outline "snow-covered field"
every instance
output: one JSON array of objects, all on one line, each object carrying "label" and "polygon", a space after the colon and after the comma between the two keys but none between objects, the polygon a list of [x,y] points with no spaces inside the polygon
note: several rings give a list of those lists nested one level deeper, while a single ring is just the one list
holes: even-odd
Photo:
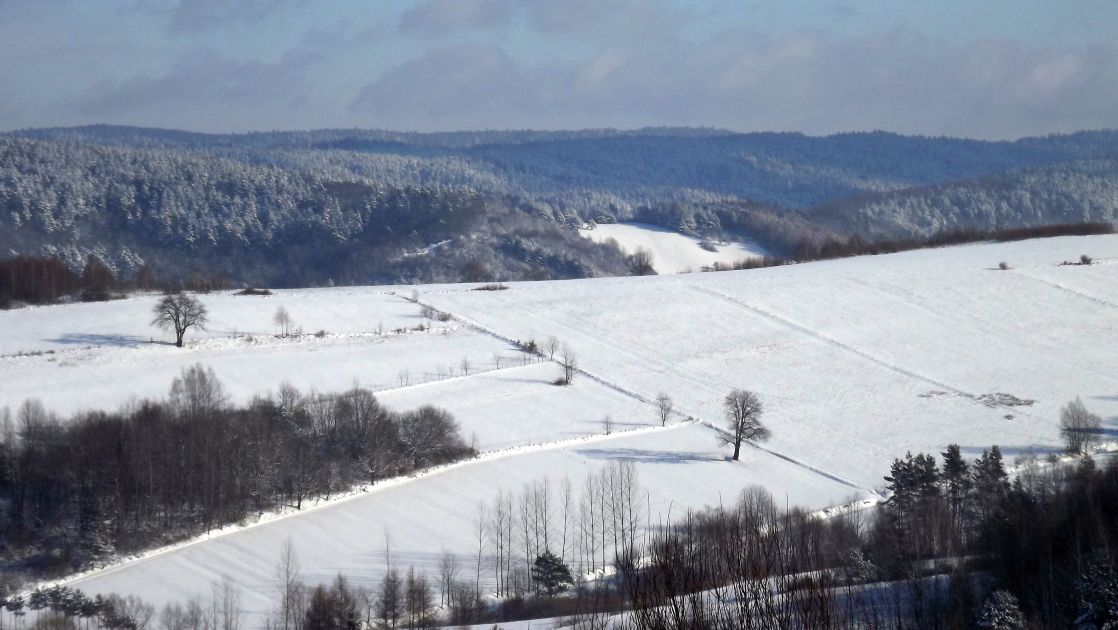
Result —
[{"label": "snow-covered field", "polygon": [[653,266],[659,274],[669,274],[700,271],[702,267],[720,263],[732,263],[743,259],[767,255],[767,251],[757,244],[750,242],[732,242],[715,244],[717,251],[710,251],[700,246],[700,239],[657,226],[640,223],[599,224],[593,229],[581,230],[580,234],[597,242],[603,242],[609,239],[615,239],[622,249],[631,254],[641,246],[653,253]]},{"label": "snow-covered field", "polygon": [[[1058,450],[1057,410],[1076,395],[1103,418],[1108,441],[1118,436],[1118,235],[964,246],[741,272],[510,284],[506,291],[480,292],[461,285],[418,286],[419,300],[456,316],[430,333],[377,334],[425,322],[408,289],[359,288],[286,291],[268,298],[203,296],[215,323],[185,349],[146,343],[151,295],[118,302],[0,312],[0,349],[5,354],[55,350],[53,354],[0,358],[0,406],[37,395],[58,411],[119,403],[134,395],[161,395],[182,365],[210,364],[237,399],[273,389],[283,381],[330,391],[358,383],[373,389],[393,409],[429,403],[448,408],[485,453],[480,459],[412,479],[391,482],[348,499],[212,537],[80,579],[75,583],[86,591],[136,593],[157,604],[208,589],[210,581],[227,576],[245,590],[245,608],[259,613],[274,588],[273,568],[284,540],[291,536],[309,579],[326,579],[338,571],[373,581],[384,567],[384,532],[389,531],[396,562],[429,568],[444,547],[464,556],[477,551],[471,526],[478,502],[540,478],[581,480],[616,458],[633,460],[649,500],[648,521],[735,497],[747,484],[760,484],[791,503],[820,508],[874,495],[891,460],[907,451],[939,451],[954,441],[971,457],[995,442],[1009,456]],[[761,449],[745,449],[741,463],[728,462],[712,428],[684,418],[717,423],[723,396],[733,387],[757,391],[774,438]],[[548,361],[527,364],[510,342],[554,335],[572,347],[583,370],[569,389],[550,385],[560,369]],[[328,330],[323,338],[275,339],[270,317],[281,302],[306,330]],[[669,427],[659,428],[650,402],[661,391],[674,397],[678,413]],[[602,436],[601,418],[608,413],[622,433]],[[1092,266],[1059,266],[1085,253],[1096,257]],[[230,337],[233,329],[257,335],[256,343]],[[473,364],[468,376],[457,367],[464,356]],[[400,381],[401,366],[408,366],[410,381]],[[1004,259],[1012,270],[995,269]]]},{"label": "snow-covered field", "polygon": [[[141,593],[146,600],[157,603],[181,599],[184,592],[208,593],[212,581],[228,577],[244,589],[243,607],[249,615],[266,613],[275,588],[275,567],[285,540],[293,541],[304,576],[311,583],[330,581],[339,571],[360,585],[374,586],[386,569],[385,543],[387,534],[394,564],[435,575],[442,549],[456,551],[466,571],[477,548],[475,524],[478,502],[491,501],[499,490],[518,491],[524,483],[548,477],[553,483],[569,477],[578,489],[587,474],[594,474],[610,460],[621,459],[635,462],[644,496],[646,490],[652,524],[674,504],[674,514],[691,507],[730,502],[749,484],[762,484],[788,495],[794,503],[824,504],[841,502],[855,491],[837,482],[820,482],[812,472],[765,453],[754,453],[739,463],[726,462],[709,429],[699,424],[685,424],[512,451],[491,455],[412,480],[385,484],[349,499],[175,549],[76,581],[73,585],[87,592]],[[492,580],[483,574],[485,585]]]},{"label": "snow-covered field", "polygon": [[[775,436],[767,447],[867,488],[878,487],[891,459],[910,450],[940,450],[955,441],[971,456],[997,442],[1010,457],[1029,451],[1042,452],[1059,447],[1058,408],[1077,396],[1105,419],[1112,436],[1118,425],[1118,236],[1074,237],[915,251],[889,256],[855,258],[753,271],[515,285],[508,291],[482,295],[447,287],[425,289],[422,299],[511,338],[556,334],[577,350],[582,368],[647,399],[664,390],[684,413],[706,419],[719,418],[722,397],[734,386],[756,391],[766,406],[766,419]],[[1060,261],[1077,259],[1082,252],[1097,257],[1093,266],[1059,266]],[[998,393],[1033,402],[1016,406],[992,403]],[[1002,259],[1014,267],[1007,272],[995,269]]]}]

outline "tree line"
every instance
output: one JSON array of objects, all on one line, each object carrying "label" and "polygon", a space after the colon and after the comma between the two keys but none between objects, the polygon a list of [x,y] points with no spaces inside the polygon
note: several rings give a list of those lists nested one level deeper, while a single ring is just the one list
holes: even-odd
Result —
[{"label": "tree line", "polygon": [[456,420],[447,412],[430,406],[400,413],[384,407],[370,391],[357,388],[338,394],[304,394],[286,384],[275,395],[258,396],[245,406],[232,406],[212,370],[198,365],[184,370],[173,382],[167,400],[136,402],[117,412],[90,411],[62,421],[36,400],[28,400],[14,413],[0,409],[0,511],[0,561],[41,576],[85,568],[111,557],[239,521],[252,514],[287,506],[298,510],[311,497],[327,497],[360,483],[369,483],[413,470],[470,456],[475,452],[462,440]]},{"label": "tree line", "polygon": [[984,242],[1005,242],[1062,236],[1080,236],[1112,234],[1115,230],[1114,224],[1107,222],[1085,222],[1042,225],[1038,226],[991,229],[965,228],[945,230],[931,235],[900,239],[868,239],[856,234],[849,237],[829,237],[819,240],[799,240],[794,248],[794,254],[788,258],[768,256],[743,259],[732,263],[715,263],[709,267],[704,267],[702,271],[726,271],[768,267],[857,256],[889,254],[912,250]]},{"label": "tree line", "polygon": [[[959,446],[950,444],[940,456],[921,453],[895,459],[886,477],[891,497],[873,510],[840,509],[827,516],[797,508],[781,508],[765,489],[748,486],[733,503],[694,512],[654,528],[642,519],[641,488],[630,463],[616,462],[588,476],[578,497],[570,480],[528,482],[520,492],[502,492],[477,512],[477,557],[443,552],[435,577],[397,566],[389,556],[389,570],[371,589],[355,588],[341,575],[329,583],[310,587],[301,576],[293,540],[284,547],[276,567],[274,595],[266,626],[277,629],[427,628],[442,623],[492,623],[516,619],[560,617],[576,628],[628,627],[634,630],[799,627],[822,628],[1107,628],[1118,622],[1118,560],[1112,542],[1118,534],[1118,460],[1101,467],[1087,456],[1074,463],[1024,457],[1011,477],[997,445],[968,461]],[[91,598],[62,589],[40,590],[28,598],[10,595],[0,602],[11,620],[36,607],[53,611],[74,626],[82,618],[106,628],[157,628],[168,630],[236,630],[242,624],[235,587],[215,583],[211,599],[194,598],[157,611],[135,598]]]}]

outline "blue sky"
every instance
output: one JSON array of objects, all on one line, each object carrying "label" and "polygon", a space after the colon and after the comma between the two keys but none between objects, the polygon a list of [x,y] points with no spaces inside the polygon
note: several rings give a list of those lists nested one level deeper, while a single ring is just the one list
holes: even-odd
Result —
[{"label": "blue sky", "polygon": [[0,0],[0,129],[97,123],[129,124],[213,131],[362,127],[414,130],[620,127],[671,125],[712,126],[740,130],[792,130],[815,134],[878,129],[919,134],[1001,138],[1118,126],[1118,3],[1111,0],[788,0],[784,2],[643,0]]}]

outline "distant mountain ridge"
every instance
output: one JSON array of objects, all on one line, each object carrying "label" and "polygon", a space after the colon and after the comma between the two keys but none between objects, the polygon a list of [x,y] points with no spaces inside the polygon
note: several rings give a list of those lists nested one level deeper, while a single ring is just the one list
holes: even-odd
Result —
[{"label": "distant mountain ridge", "polygon": [[[411,133],[371,130],[330,130],[220,134],[99,125],[84,127],[23,130],[0,135],[0,253],[57,255],[73,266],[93,252],[124,274],[149,261],[162,267],[219,272],[244,281],[281,284],[577,277],[626,273],[621,251],[583,242],[573,228],[591,221],[640,220],[702,236],[750,236],[776,254],[795,252],[798,241],[857,235],[866,238],[906,238],[959,228],[989,229],[1082,221],[1114,221],[1118,198],[1118,131],[1102,130],[997,142],[873,132],[814,137],[796,133],[736,133],[715,129],[671,128],[616,130]],[[445,241],[435,255],[405,255]]]},{"label": "distant mountain ridge", "polygon": [[516,194],[572,213],[591,214],[605,210],[624,218],[637,206],[660,201],[711,201],[727,197],[794,208],[804,208],[868,192],[880,192],[982,177],[1006,171],[1086,159],[1118,157],[1118,131],[1097,131],[998,142],[896,135],[884,132],[850,133],[816,137],[795,133],[735,133],[718,129],[656,128],[634,130],[534,131],[502,131],[414,133],[373,130],[333,130],[215,134],[110,126],[12,131],[20,137],[144,148],[189,149],[241,161],[287,167],[338,169],[388,185],[468,186],[485,193]]}]

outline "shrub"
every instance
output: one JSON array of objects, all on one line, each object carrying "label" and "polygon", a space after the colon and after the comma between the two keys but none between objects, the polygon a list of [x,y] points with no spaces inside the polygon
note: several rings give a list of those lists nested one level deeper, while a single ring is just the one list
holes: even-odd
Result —
[{"label": "shrub", "polygon": [[497,291],[506,290],[510,287],[499,282],[497,283],[490,283],[479,286],[472,289],[475,291]]},{"label": "shrub", "polygon": [[1003,261],[998,263],[998,267],[999,269],[1004,271],[1009,269],[1009,266],[1007,262]]},{"label": "shrub", "polygon": [[1080,265],[1090,265],[1094,262],[1091,256],[1084,254],[1080,256]]},{"label": "shrub", "polygon": [[242,296],[268,296],[273,295],[271,291],[267,289],[259,289],[252,287],[248,287],[244,289],[235,293],[235,295]]}]

